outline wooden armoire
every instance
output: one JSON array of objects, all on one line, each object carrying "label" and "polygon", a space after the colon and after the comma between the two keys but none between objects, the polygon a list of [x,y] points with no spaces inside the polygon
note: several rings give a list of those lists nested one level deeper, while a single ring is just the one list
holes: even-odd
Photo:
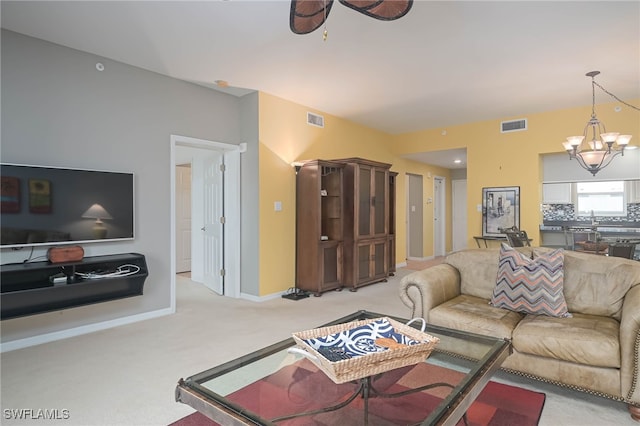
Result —
[{"label": "wooden armoire", "polygon": [[325,291],[342,288],[344,284],[343,269],[344,200],[343,193],[344,189],[343,174],[345,164],[331,161],[314,160],[305,162],[297,171],[296,180],[296,288],[319,295]]},{"label": "wooden armoire", "polygon": [[297,175],[297,235],[296,284],[298,288],[318,295],[326,291],[346,287],[353,291],[362,286],[386,280],[395,270],[395,182],[397,173],[389,171],[391,165],[360,158],[348,158],[328,161],[318,160],[304,162]]}]

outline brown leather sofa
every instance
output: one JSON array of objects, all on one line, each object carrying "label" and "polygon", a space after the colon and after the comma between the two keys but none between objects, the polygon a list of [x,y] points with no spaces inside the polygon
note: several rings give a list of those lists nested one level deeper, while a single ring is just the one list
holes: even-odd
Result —
[{"label": "brown leather sofa", "polygon": [[[462,250],[448,255],[442,264],[404,276],[400,285],[400,299],[412,310],[411,317],[422,317],[431,324],[511,340],[514,352],[503,362],[503,369],[521,375],[628,403],[632,417],[640,421],[640,262],[627,259],[568,251],[564,252],[564,294],[571,318],[559,318],[541,315],[527,315],[491,306],[489,302],[493,293],[498,270],[499,248]],[[526,254],[541,254],[551,249],[524,247],[517,250]],[[468,348],[441,348],[469,357]]]}]

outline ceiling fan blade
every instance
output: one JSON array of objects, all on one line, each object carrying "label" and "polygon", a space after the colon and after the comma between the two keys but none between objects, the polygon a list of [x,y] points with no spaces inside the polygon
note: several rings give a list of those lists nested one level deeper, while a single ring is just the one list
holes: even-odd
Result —
[{"label": "ceiling fan blade", "polygon": [[340,0],[340,3],[348,7],[366,15],[381,20],[395,20],[407,14],[413,5],[413,0]]},{"label": "ceiling fan blade", "polygon": [[290,27],[293,32],[297,34],[307,34],[315,30],[320,27],[328,16],[334,0],[292,0],[290,14]]}]

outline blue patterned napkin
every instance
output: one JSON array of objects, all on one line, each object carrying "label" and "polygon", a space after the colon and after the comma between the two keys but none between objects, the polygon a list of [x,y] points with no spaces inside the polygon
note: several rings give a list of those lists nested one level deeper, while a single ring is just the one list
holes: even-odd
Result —
[{"label": "blue patterned napkin", "polygon": [[376,345],[375,340],[379,338],[390,338],[401,344],[408,345],[415,345],[421,343],[395,331],[392,324],[386,319],[378,319],[367,324],[351,329],[321,337],[308,339],[304,340],[305,343],[317,350],[322,347],[340,348],[349,356],[359,356],[372,353],[386,351],[388,348]]}]

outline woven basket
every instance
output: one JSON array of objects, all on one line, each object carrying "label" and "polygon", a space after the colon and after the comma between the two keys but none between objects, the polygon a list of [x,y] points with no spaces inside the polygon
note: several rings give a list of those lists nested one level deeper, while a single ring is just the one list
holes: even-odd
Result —
[{"label": "woven basket", "polygon": [[608,243],[604,242],[582,241],[584,242],[576,242],[576,246],[577,245],[581,246],[583,250],[588,251],[607,251],[608,249]]},{"label": "woven basket", "polygon": [[[337,384],[348,382],[421,362],[427,358],[441,339],[386,317],[351,322],[294,333],[293,337],[303,353],[330,378]],[[385,351],[372,353],[334,362],[329,361],[304,340],[326,336],[355,328],[381,319],[387,320],[393,327],[395,331],[421,343],[392,348]]]}]

